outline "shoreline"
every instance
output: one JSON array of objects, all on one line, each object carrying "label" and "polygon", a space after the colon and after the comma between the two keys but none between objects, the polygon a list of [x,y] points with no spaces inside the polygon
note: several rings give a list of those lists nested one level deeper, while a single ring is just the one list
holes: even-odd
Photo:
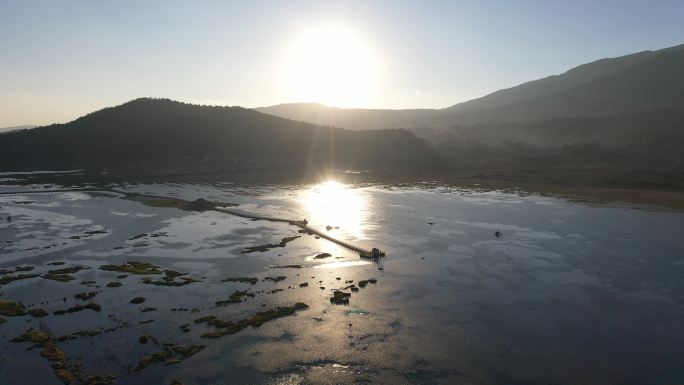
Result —
[{"label": "shoreline", "polygon": [[141,174],[126,177],[122,175],[104,175],[97,173],[58,173],[50,174],[37,172],[28,175],[24,172],[4,173],[8,177],[2,184],[12,186],[35,184],[58,184],[66,187],[87,185],[104,186],[114,183],[165,183],[179,182],[192,183],[216,181],[259,185],[266,184],[309,184],[332,179],[356,185],[425,185],[444,186],[531,194],[566,199],[572,202],[623,207],[661,211],[684,211],[684,191],[657,189],[587,185],[549,184],[499,178],[483,178],[458,176],[447,174],[400,174],[385,172],[365,172],[352,173],[340,171],[304,174],[300,172],[279,170],[263,172],[240,172],[170,173],[162,175]]},{"label": "shoreline", "polygon": [[565,199],[572,202],[597,205],[621,207],[658,211],[684,211],[684,191],[675,191],[635,188],[592,186],[570,186],[566,185],[533,183],[498,179],[458,178],[448,177],[444,178],[436,177],[420,180],[399,178],[392,181],[375,181],[379,184],[432,184],[436,186],[444,186],[491,191],[500,191],[512,193],[521,193]]},{"label": "shoreline", "polygon": [[[613,206],[662,211],[684,211],[684,192],[626,188],[591,186],[572,186],[519,183],[500,181],[478,181],[473,183],[490,190],[508,189],[513,188],[527,193],[566,199],[572,202],[608,206]],[[463,186],[464,181],[458,185]]]}]

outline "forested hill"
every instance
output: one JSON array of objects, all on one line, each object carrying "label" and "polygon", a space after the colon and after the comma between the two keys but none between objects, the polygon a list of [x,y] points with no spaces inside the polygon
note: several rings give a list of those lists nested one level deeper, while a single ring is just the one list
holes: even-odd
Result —
[{"label": "forested hill", "polygon": [[441,165],[440,158],[428,143],[405,130],[352,131],[339,128],[318,126],[268,115],[253,110],[236,107],[201,106],[162,99],[140,98],[118,106],[102,109],[65,124],[57,124],[4,134],[0,134],[0,158],[5,168],[53,168],[59,165],[79,168],[114,167],[121,165],[136,165],[140,167],[162,164],[168,167],[178,164],[214,164],[226,167],[252,168],[281,166],[315,168],[340,168],[402,170],[430,169]]}]

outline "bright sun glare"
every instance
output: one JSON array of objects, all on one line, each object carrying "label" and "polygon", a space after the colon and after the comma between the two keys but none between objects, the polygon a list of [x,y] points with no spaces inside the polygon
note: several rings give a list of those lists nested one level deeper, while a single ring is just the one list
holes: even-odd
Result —
[{"label": "bright sun glare", "polygon": [[346,29],[339,27],[327,27],[309,31],[298,39],[290,46],[284,66],[284,80],[289,99],[298,102],[315,102],[338,107],[365,107],[372,101],[376,85],[378,64],[370,46],[357,35]]},{"label": "bright sun glare", "polygon": [[316,185],[308,190],[303,198],[303,203],[308,215],[307,219],[311,220],[315,224],[321,226],[339,226],[340,230],[346,232],[354,237],[358,239],[364,239],[364,224],[366,221],[368,213],[368,203],[366,198],[357,190],[335,181],[328,181]]}]

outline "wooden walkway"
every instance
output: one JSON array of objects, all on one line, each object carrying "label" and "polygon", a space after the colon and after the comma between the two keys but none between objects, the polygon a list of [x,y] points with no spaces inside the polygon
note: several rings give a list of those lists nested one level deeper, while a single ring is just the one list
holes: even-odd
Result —
[{"label": "wooden walkway", "polygon": [[60,193],[69,192],[89,192],[102,191],[106,191],[105,189],[91,188],[87,188],[83,189],[67,189],[35,190],[13,191],[4,191],[0,192],[0,195],[16,195],[37,194]]},{"label": "wooden walkway", "polygon": [[242,211],[219,207],[217,207],[213,210],[233,215],[254,220],[263,220],[275,222],[281,222],[296,226],[306,231],[307,233],[315,235],[337,244],[343,247],[356,252],[361,256],[367,258],[372,258],[372,252],[369,250],[331,236],[310,226],[304,220],[296,220],[283,218],[271,217],[253,214]]},{"label": "wooden walkway", "polygon": [[[312,234],[358,253],[361,257],[365,258],[378,259],[373,257],[372,251],[334,237],[312,227],[311,227],[303,220],[272,217],[254,214],[224,207],[214,207],[213,210],[237,216],[254,220],[266,220],[266,221],[287,223],[298,227],[306,231],[307,233]],[[110,190],[99,188],[85,188],[83,189],[63,189],[41,190],[9,191],[0,192],[0,195],[14,195],[37,194],[72,192],[83,192],[110,191],[118,193],[129,194],[125,192],[114,190]],[[167,199],[171,199],[188,202],[180,198],[142,194],[134,194],[137,195],[152,198]]]},{"label": "wooden walkway", "polygon": [[[254,220],[260,221],[281,222],[296,226],[304,230],[309,234],[315,235],[353,251],[359,253],[360,257],[374,259],[372,251],[329,235],[308,225],[306,221],[294,219],[270,217],[222,207],[214,207],[214,210],[224,213]],[[65,189],[43,190],[5,191],[0,191],[0,195],[44,194],[70,192],[81,192],[110,191],[127,194],[124,192],[99,188],[83,188],[81,189]],[[140,195],[152,198],[170,199],[183,200],[179,198],[154,195],[138,194]]]}]

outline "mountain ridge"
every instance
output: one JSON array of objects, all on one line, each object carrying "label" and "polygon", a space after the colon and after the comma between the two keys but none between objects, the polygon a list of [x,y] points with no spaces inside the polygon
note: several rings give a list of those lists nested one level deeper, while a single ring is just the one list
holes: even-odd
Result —
[{"label": "mountain ridge", "polygon": [[92,112],[65,124],[55,124],[22,131],[4,134],[0,143],[0,157],[5,165],[30,164],[34,166],[64,164],[73,167],[93,166],[109,168],[123,164],[147,167],[153,164],[165,164],[170,167],[175,164],[214,165],[230,170],[281,167],[296,169],[344,167],[362,169],[382,169],[439,167],[441,160],[432,147],[409,131],[401,130],[381,130],[377,132],[356,132],[334,127],[326,127],[276,117],[241,107],[200,106],[166,99],[139,98],[122,104]]},{"label": "mountain ridge", "polygon": [[[373,129],[394,127],[409,128],[427,127],[432,128],[496,122],[533,121],[537,120],[576,117],[580,114],[592,115],[586,106],[577,105],[578,111],[573,111],[567,103],[577,99],[590,100],[593,93],[590,89],[583,95],[572,94],[591,84],[644,64],[663,55],[675,62],[671,71],[662,71],[669,76],[675,76],[676,85],[669,84],[670,79],[662,79],[656,86],[679,90],[684,89],[684,82],[677,75],[683,71],[676,71],[676,67],[684,65],[681,57],[684,52],[684,44],[675,46],[657,50],[638,52],[618,57],[600,59],[576,66],[562,73],[522,83],[513,87],[498,90],[483,96],[440,109],[346,109],[315,104],[304,104],[292,103],[256,108],[261,112],[304,121],[355,129]],[[604,111],[602,115],[621,113],[627,110],[615,109]],[[643,107],[642,101],[635,101],[629,108]],[[551,107],[552,100],[543,100],[548,97],[554,98],[557,105]],[[627,96],[636,94],[635,90],[628,90]],[[560,95],[565,92],[569,94],[564,101]],[[616,92],[612,97],[619,98],[623,93]],[[663,101],[665,103],[673,102],[671,98]]]}]

